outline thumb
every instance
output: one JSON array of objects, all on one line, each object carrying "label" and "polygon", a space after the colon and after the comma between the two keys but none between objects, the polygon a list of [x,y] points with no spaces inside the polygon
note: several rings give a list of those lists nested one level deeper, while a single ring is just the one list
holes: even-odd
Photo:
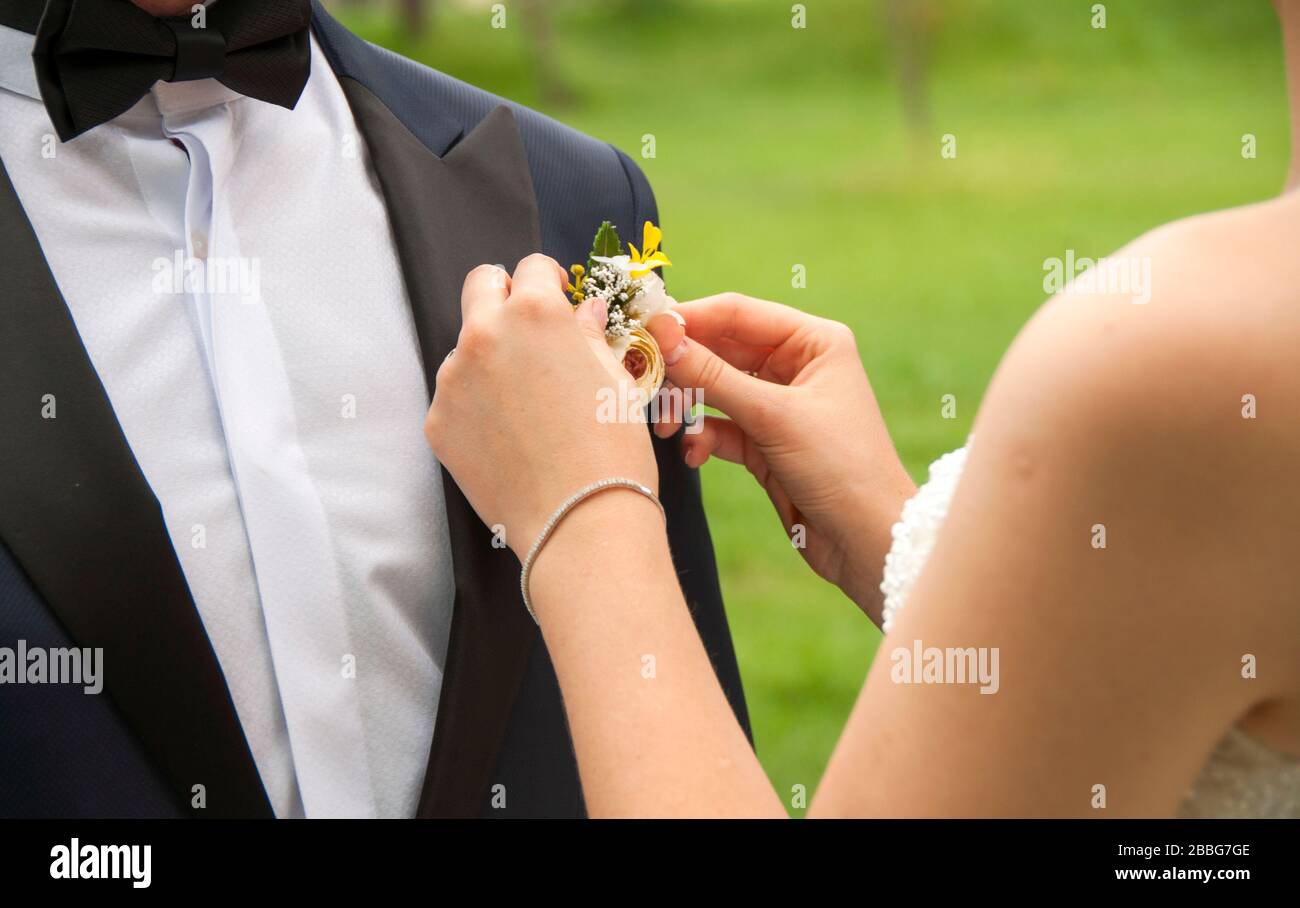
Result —
[{"label": "thumb", "polygon": [[745,428],[745,422],[752,422],[755,413],[766,397],[777,394],[781,387],[759,379],[738,370],[702,344],[692,339],[684,338],[678,347],[666,355],[665,363],[667,376],[674,385],[693,395],[696,402],[715,407],[730,416]]},{"label": "thumb", "polygon": [[576,308],[575,315],[579,327],[593,352],[613,378],[617,380],[625,380],[629,377],[610,349],[605,334],[608,312],[607,302],[600,298],[587,298]]},{"label": "thumb", "polygon": [[588,339],[599,339],[603,342],[608,310],[606,301],[599,298],[586,298],[577,308],[575,313],[579,326]]},{"label": "thumb", "polygon": [[679,347],[686,334],[685,319],[677,312],[672,307],[653,318],[646,324],[646,328],[653,337],[666,359]]}]

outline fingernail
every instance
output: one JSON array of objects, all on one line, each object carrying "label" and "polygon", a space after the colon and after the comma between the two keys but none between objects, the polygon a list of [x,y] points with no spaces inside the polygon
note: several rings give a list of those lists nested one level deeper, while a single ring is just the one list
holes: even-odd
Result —
[{"label": "fingernail", "polygon": [[665,365],[672,366],[682,358],[687,353],[687,340],[683,339],[679,345],[665,355],[664,359]]},{"label": "fingernail", "polygon": [[686,327],[686,322],[683,316],[673,309],[669,308],[666,313],[675,319],[684,330]]},{"label": "fingernail", "polygon": [[599,324],[604,327],[607,321],[608,309],[608,303],[603,299],[598,298],[594,303],[593,307],[595,316]]}]

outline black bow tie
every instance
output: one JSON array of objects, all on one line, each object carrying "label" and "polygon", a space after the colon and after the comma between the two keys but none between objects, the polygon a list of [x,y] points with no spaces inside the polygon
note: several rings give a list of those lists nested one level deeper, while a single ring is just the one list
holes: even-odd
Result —
[{"label": "black bow tie", "polygon": [[212,78],[243,95],[292,109],[305,86],[310,71],[310,0],[219,0],[204,11],[205,22],[196,16],[155,18],[127,0],[46,0],[24,0],[0,0],[0,23],[36,34],[33,57],[40,92],[60,140],[67,141],[131,108],[157,81],[176,82]]}]

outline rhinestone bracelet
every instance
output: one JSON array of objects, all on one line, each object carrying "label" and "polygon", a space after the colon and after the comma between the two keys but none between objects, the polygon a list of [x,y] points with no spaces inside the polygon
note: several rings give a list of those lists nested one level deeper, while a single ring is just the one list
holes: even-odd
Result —
[{"label": "rhinestone bracelet", "polygon": [[545,524],[523,561],[520,583],[524,604],[530,616],[537,622],[537,617],[532,607],[529,595],[529,579],[532,568],[542,548],[564,517],[580,503],[590,497],[611,488],[624,488],[632,490],[648,498],[654,503],[666,521],[666,516],[662,503],[651,489],[644,485],[631,479],[619,477],[613,477],[594,482],[578,490],[560,505]]}]

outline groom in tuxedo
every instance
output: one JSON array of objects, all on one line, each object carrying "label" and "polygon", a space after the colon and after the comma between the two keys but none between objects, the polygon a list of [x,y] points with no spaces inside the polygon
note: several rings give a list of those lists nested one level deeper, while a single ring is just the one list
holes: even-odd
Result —
[{"label": "groom in tuxedo", "polygon": [[[543,252],[564,263],[584,260],[596,225],[608,218],[628,237],[658,217],[649,184],[626,154],[537,114],[358,40],[309,0],[217,0],[196,11],[187,0],[0,0],[0,649],[49,661],[70,650],[102,655],[102,694],[25,670],[0,673],[0,816],[579,816],[584,806],[556,679],[541,638],[519,599],[518,565],[497,528],[485,527],[425,446],[421,428],[436,371],[460,331],[460,283],[471,268]],[[674,440],[655,443],[675,565],[707,651],[742,723],[745,709],[695,474],[682,464]]]}]

